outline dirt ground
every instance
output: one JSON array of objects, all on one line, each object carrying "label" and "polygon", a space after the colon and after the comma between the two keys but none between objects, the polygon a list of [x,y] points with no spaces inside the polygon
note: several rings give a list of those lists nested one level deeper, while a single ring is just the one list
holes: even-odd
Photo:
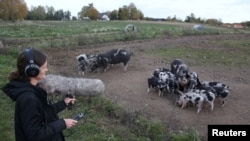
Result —
[{"label": "dirt ground", "polygon": [[[230,86],[230,94],[224,107],[220,107],[220,100],[216,98],[214,110],[210,112],[209,108],[204,107],[199,114],[196,114],[196,107],[187,107],[186,109],[182,109],[174,104],[176,96],[172,94],[166,94],[162,97],[159,97],[157,91],[152,89],[148,95],[147,90],[147,79],[156,68],[163,67],[170,68],[170,63],[174,58],[171,60],[163,60],[160,58],[146,54],[145,51],[161,46],[191,46],[194,48],[206,48],[211,47],[223,49],[224,47],[214,43],[215,40],[229,40],[233,39],[242,40],[250,39],[249,35],[205,35],[203,36],[190,36],[174,38],[148,40],[144,41],[119,42],[115,43],[110,43],[92,46],[87,46],[75,48],[63,49],[46,49],[45,51],[49,57],[49,73],[72,77],[80,77],[78,73],[76,60],[74,60],[76,56],[83,53],[90,54],[97,54],[113,48],[122,48],[135,52],[129,63],[128,70],[124,73],[122,64],[115,65],[106,72],[89,73],[84,76],[86,78],[97,78],[102,80],[105,84],[106,90],[104,95],[109,98],[114,102],[122,106],[129,111],[138,111],[143,115],[154,120],[161,120],[165,125],[167,131],[182,131],[187,128],[194,127],[199,133],[203,140],[207,140],[207,125],[212,124],[250,124],[250,113],[249,106],[250,96],[249,94],[250,72],[247,68],[243,69],[238,67],[234,67],[226,68],[222,66],[200,66],[190,65],[186,62],[190,69],[198,73],[201,80],[214,81],[220,81]],[[200,60],[192,60],[192,62],[198,61]],[[179,58],[181,59],[185,61],[185,58]]]}]

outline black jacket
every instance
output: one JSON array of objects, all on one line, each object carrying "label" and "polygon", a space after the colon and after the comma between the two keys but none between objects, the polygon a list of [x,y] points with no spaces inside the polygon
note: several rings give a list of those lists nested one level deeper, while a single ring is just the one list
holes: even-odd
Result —
[{"label": "black jacket", "polygon": [[9,83],[5,85],[2,89],[12,100],[16,102],[15,105],[15,135],[16,141],[65,141],[62,131],[66,129],[66,125],[63,119],[59,119],[57,113],[61,111],[67,107],[64,101],[60,101],[52,105],[48,100],[46,91],[39,87],[31,85],[29,82],[10,81]]}]

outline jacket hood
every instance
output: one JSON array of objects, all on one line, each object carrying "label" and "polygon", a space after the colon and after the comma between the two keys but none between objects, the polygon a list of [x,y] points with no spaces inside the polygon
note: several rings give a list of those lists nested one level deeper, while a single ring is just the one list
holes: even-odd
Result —
[{"label": "jacket hood", "polygon": [[2,88],[3,92],[5,92],[7,96],[9,96],[13,101],[17,101],[15,100],[21,95],[26,92],[32,92],[36,91],[35,88],[35,86],[34,86],[28,82],[15,81],[11,81],[8,83]]}]

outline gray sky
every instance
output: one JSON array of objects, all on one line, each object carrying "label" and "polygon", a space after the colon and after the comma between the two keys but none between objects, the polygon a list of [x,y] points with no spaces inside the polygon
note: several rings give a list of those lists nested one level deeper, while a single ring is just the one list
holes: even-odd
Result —
[{"label": "gray sky", "polygon": [[194,14],[196,18],[208,19],[212,18],[220,20],[225,23],[234,23],[239,22],[250,21],[250,0],[133,0],[129,1],[125,0],[24,0],[26,3],[29,9],[33,6],[53,6],[57,10],[63,9],[64,11],[69,10],[72,16],[76,16],[77,18],[77,13],[80,12],[83,6],[87,6],[91,3],[93,3],[95,8],[100,12],[104,12],[108,11],[117,10],[125,5],[129,5],[132,1],[137,8],[141,10],[145,17],[162,18],[167,18],[168,16],[172,17],[176,16],[176,18],[183,20],[192,13]]}]

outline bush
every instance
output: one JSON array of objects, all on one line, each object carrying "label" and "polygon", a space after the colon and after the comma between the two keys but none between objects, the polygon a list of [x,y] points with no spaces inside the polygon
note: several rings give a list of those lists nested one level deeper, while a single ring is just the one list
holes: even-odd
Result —
[{"label": "bush", "polygon": [[182,133],[174,133],[170,134],[168,141],[200,141],[198,132],[194,129],[193,128],[189,128],[187,129]]}]

